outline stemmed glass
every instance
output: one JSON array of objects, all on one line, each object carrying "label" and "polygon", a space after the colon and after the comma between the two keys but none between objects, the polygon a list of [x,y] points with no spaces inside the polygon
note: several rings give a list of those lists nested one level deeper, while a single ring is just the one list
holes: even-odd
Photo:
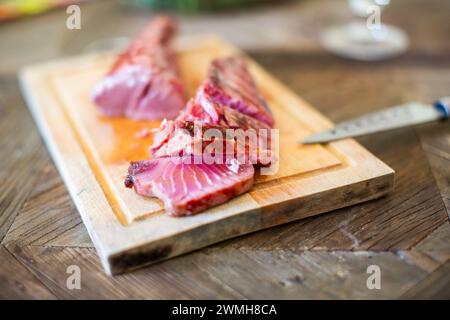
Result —
[{"label": "stemmed glass", "polygon": [[409,44],[407,34],[400,29],[396,27],[381,23],[381,13],[384,8],[389,5],[390,0],[347,0],[352,13],[358,18],[344,25],[329,27],[322,32],[320,38],[322,45],[328,50],[338,55],[350,58],[369,61],[376,60],[380,60],[396,56],[404,53],[407,49]]}]

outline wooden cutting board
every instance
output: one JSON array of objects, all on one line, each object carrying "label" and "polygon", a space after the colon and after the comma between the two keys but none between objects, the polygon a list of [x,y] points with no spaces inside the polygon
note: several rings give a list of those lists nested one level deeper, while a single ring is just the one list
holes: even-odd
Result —
[{"label": "wooden cutting board", "polygon": [[[147,147],[152,141],[147,129],[159,127],[159,122],[110,119],[99,116],[90,100],[90,93],[94,84],[106,73],[115,57],[112,52],[88,55],[27,67],[22,70],[19,77],[26,100],[50,152],[66,184],[108,274],[116,274],[144,265],[182,254],[229,238],[380,197],[393,189],[394,171],[353,140],[349,139],[322,145],[301,145],[296,141],[309,134],[332,127],[332,123],[247,57],[250,70],[274,114],[279,132],[279,165],[277,174],[257,177],[255,185],[249,192],[222,205],[192,217],[174,218],[166,215],[160,200],[141,197],[123,185],[129,161],[147,157]],[[187,97],[191,96],[204,77],[210,61],[216,57],[243,53],[217,37],[198,37],[187,39],[180,39],[177,44],[180,68],[187,90]]]}]

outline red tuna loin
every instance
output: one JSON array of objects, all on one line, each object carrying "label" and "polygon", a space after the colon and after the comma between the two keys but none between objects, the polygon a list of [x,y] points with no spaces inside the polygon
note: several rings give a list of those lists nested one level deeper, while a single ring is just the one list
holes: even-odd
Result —
[{"label": "red tuna loin", "polygon": [[129,188],[133,187],[137,193],[144,196],[157,197],[163,201],[166,212],[173,216],[191,215],[209,208],[223,203],[249,190],[253,184],[254,168],[251,164],[207,164],[203,162],[197,165],[195,157],[161,157],[132,163],[125,184]]},{"label": "red tuna loin", "polygon": [[161,16],[156,18],[133,40],[124,53],[121,54],[108,75],[97,84],[93,90],[92,97],[100,112],[107,116],[124,116],[135,119],[150,119],[175,118],[184,105],[183,86],[179,76],[176,64],[175,54],[170,45],[176,32],[176,26],[170,18]]},{"label": "red tuna loin", "polygon": [[274,121],[272,114],[265,101],[260,94],[243,58],[234,56],[225,58],[215,59],[211,64],[208,71],[208,76],[203,86],[202,90],[217,103],[230,107],[242,113],[264,122],[273,127]]}]

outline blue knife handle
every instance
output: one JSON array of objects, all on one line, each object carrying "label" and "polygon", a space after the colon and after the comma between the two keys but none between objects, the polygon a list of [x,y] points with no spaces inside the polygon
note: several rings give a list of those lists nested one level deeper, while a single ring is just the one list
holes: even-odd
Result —
[{"label": "blue knife handle", "polygon": [[434,107],[443,114],[443,119],[448,119],[450,116],[450,98],[446,97],[439,100],[434,103]]}]

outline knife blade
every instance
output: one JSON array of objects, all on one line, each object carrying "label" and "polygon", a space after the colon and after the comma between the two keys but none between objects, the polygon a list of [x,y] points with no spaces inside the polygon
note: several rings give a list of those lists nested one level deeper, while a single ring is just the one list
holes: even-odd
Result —
[{"label": "knife blade", "polygon": [[439,99],[432,105],[427,105],[420,102],[411,102],[376,112],[367,114],[338,124],[332,129],[313,134],[303,139],[300,143],[306,144],[323,143],[350,137],[355,137],[398,128],[420,124],[441,119],[448,119],[450,112],[450,96]]}]

